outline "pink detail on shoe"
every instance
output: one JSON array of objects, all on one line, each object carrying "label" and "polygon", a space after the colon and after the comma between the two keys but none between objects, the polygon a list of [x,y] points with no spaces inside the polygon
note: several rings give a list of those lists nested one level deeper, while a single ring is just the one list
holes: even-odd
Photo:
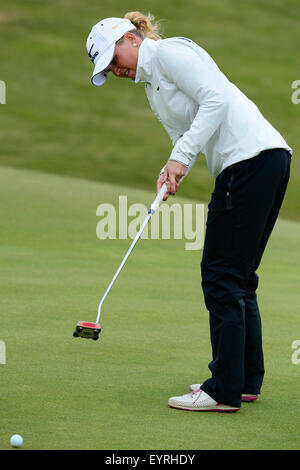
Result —
[{"label": "pink detail on shoe", "polygon": [[251,402],[257,400],[258,396],[259,395],[247,395],[243,394],[242,397],[242,402]]},{"label": "pink detail on shoe", "polygon": [[171,408],[180,410],[184,411],[203,412],[216,412],[229,413],[233,413],[241,410],[239,409],[241,408],[222,409],[222,405],[220,404],[216,404],[215,407],[209,408],[208,409],[202,408],[204,409],[198,408],[182,408],[178,406],[168,404],[170,405],[167,405]]},{"label": "pink detail on shoe", "polygon": [[197,394],[197,396],[193,403],[194,405],[200,397],[202,392],[201,388],[198,389],[190,393],[190,396],[194,396],[193,395]]}]

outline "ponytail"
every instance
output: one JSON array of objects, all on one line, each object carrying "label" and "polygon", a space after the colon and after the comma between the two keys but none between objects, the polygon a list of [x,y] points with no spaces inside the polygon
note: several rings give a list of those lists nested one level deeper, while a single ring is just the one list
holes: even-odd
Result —
[{"label": "ponytail", "polygon": [[132,22],[136,29],[136,34],[142,39],[149,38],[154,40],[158,40],[162,38],[160,32],[160,26],[155,20],[154,16],[152,16],[149,12],[148,15],[144,15],[138,11],[130,12],[125,14],[124,18],[128,19]]}]

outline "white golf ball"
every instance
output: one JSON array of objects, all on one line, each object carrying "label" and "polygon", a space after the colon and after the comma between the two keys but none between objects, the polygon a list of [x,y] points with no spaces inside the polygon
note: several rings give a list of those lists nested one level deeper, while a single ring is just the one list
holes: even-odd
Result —
[{"label": "white golf ball", "polygon": [[21,435],[16,434],[14,435],[10,438],[10,443],[12,447],[21,447],[22,443],[23,443],[23,439]]}]

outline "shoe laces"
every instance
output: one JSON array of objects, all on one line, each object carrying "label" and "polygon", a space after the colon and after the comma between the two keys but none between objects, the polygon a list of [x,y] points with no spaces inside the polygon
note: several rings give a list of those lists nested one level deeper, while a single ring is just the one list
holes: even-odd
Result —
[{"label": "shoe laces", "polygon": [[200,397],[202,393],[203,392],[201,388],[200,388],[196,390],[195,390],[190,393],[190,396],[193,397],[196,395],[197,395],[193,403],[193,404],[196,403],[196,402]]}]

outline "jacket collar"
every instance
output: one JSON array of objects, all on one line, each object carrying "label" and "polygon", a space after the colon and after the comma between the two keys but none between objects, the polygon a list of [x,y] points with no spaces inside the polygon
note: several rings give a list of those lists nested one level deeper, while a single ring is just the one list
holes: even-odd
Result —
[{"label": "jacket collar", "polygon": [[142,82],[146,82],[151,83],[152,73],[152,60],[159,42],[159,40],[156,41],[148,38],[145,38],[140,45],[138,59],[135,83]]}]

